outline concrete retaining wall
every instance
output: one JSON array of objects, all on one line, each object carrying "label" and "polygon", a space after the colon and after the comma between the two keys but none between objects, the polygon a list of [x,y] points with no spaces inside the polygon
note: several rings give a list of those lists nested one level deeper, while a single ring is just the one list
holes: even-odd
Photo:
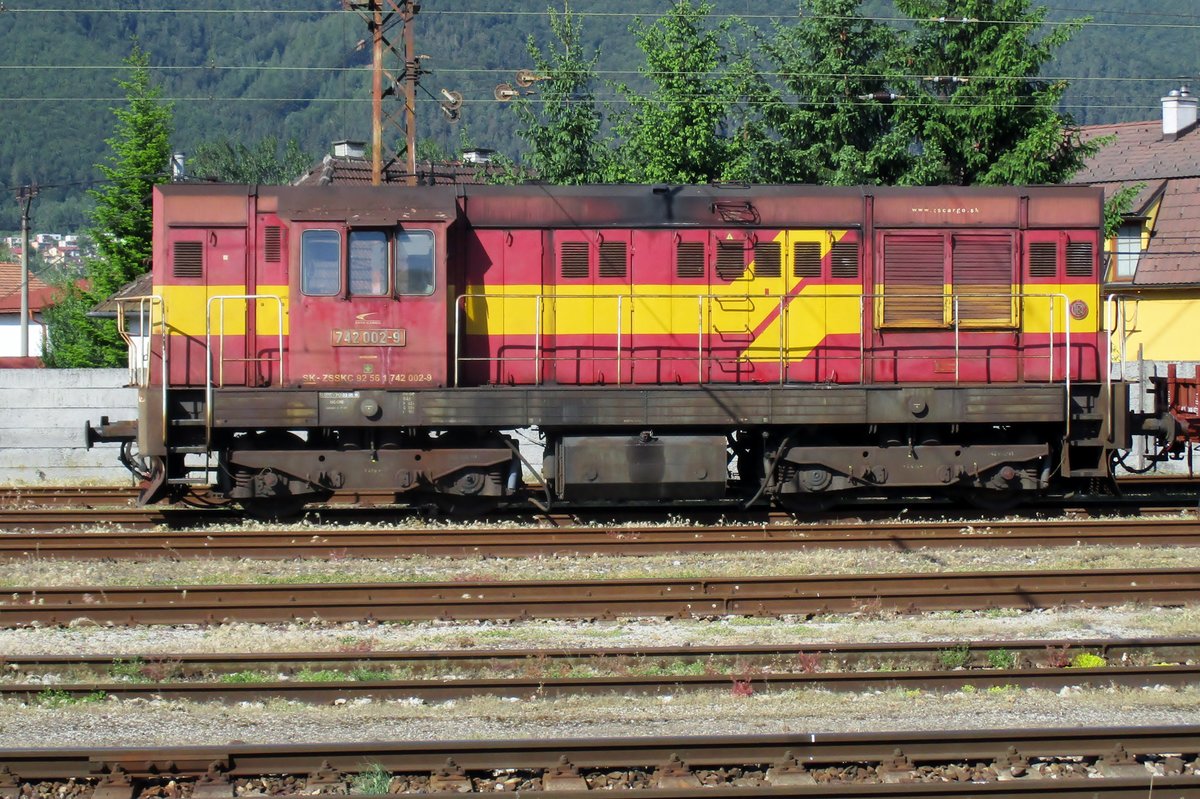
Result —
[{"label": "concrete retaining wall", "polygon": [[85,447],[84,427],[86,422],[97,422],[104,414],[115,420],[136,419],[137,395],[135,389],[125,387],[129,374],[128,369],[0,369],[0,485],[39,485],[101,484],[122,485],[131,483],[131,474],[117,461],[118,445],[101,444],[89,451]]}]

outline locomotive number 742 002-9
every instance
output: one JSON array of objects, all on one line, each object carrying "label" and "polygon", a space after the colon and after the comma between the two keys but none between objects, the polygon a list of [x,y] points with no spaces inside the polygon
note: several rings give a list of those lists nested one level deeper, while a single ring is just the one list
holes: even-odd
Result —
[{"label": "locomotive number 742 002-9", "polygon": [[406,342],[405,330],[392,328],[360,329],[340,329],[333,329],[331,337],[333,346],[387,346],[404,347]]}]

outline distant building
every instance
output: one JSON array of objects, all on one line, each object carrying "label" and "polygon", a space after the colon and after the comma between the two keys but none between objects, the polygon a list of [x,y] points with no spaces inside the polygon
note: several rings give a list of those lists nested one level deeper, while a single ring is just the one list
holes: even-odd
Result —
[{"label": "distant building", "polygon": [[[21,264],[0,264],[0,359],[19,359],[21,348],[20,328],[21,292]],[[56,290],[31,273],[29,280],[29,297],[28,304],[30,315],[28,330],[28,352],[30,358],[40,358],[43,351],[45,333],[41,311],[54,300]]]},{"label": "distant building", "polygon": [[[1200,219],[1200,132],[1197,128],[1198,98],[1184,85],[1161,98],[1162,119],[1084,127],[1081,132],[1087,141],[1109,136],[1115,140],[1102,148],[1070,182],[1101,186],[1107,197],[1131,186],[1137,192],[1129,209],[1124,215],[1117,235],[1108,242],[1104,295],[1120,299],[1106,304],[1105,315],[1115,330],[1110,344],[1115,374],[1139,383],[1148,391],[1151,378],[1165,376],[1169,365],[1176,364],[1181,376],[1192,377],[1200,360]],[[1134,392],[1134,409],[1150,407],[1145,392]],[[1157,466],[1159,472],[1179,472],[1187,464],[1170,463]],[[1146,453],[1136,452],[1130,465],[1139,468],[1147,465]]]}]

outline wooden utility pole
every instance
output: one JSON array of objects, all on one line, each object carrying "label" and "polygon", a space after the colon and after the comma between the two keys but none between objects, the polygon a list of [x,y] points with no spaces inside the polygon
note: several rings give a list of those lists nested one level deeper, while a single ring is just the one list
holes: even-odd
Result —
[{"label": "wooden utility pole", "polygon": [[[384,182],[388,166],[396,160],[394,155],[385,157],[383,138],[384,123],[391,123],[404,131],[407,154],[407,185],[416,185],[416,140],[415,95],[422,71],[414,48],[413,23],[421,5],[415,0],[343,0],[344,9],[356,11],[366,23],[371,33],[372,65],[372,184],[378,185]],[[390,112],[384,107],[384,97],[397,94],[397,85],[403,82],[404,111],[402,123],[399,114]],[[403,52],[399,51],[388,37],[388,30],[401,23],[403,30]],[[384,62],[389,60],[403,65],[403,72],[388,68]]]}]

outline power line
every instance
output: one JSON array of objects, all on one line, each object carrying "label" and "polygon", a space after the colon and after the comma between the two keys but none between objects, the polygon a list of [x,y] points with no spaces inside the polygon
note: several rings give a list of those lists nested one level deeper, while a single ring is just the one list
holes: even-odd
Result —
[{"label": "power line", "polygon": [[[150,65],[147,69],[160,72],[189,71],[339,72],[346,73],[366,73],[369,66],[285,66],[263,65]],[[1035,76],[998,74],[968,74],[957,77],[978,81],[1019,80],[1051,82],[1066,81],[1074,83],[1091,82],[1147,82],[1178,83],[1178,74],[1154,76],[1079,76],[1057,75]],[[919,80],[928,77],[920,74],[905,74],[861,73],[857,74],[785,71],[757,70],[756,75],[768,77],[831,78]],[[78,65],[0,64],[0,70],[25,71],[130,71],[134,68],[125,65]],[[510,68],[451,67],[429,70],[429,74],[464,75],[506,75],[514,71]],[[617,77],[642,75],[641,70],[595,70],[591,72],[598,77],[612,76]],[[654,73],[678,77],[702,77],[713,73],[680,70]]]},{"label": "power line", "polygon": [[[2,13],[34,13],[79,14],[117,13],[143,15],[242,15],[251,14],[328,16],[355,12],[341,9],[207,9],[185,8],[161,9],[131,9],[108,7],[83,8],[4,8]],[[947,24],[1030,26],[1036,24],[1028,20],[1012,20],[977,18],[916,19],[902,16],[883,16],[805,15],[805,20],[861,20],[878,23],[940,22]],[[1084,27],[1191,30],[1200,30],[1200,23],[1170,22],[1159,23],[1143,22],[1112,22],[1072,20],[1043,20],[1036,25],[1054,27],[1068,25]],[[430,16],[505,17],[547,17],[546,11],[499,9],[429,9],[422,12]],[[573,11],[572,15],[584,18],[654,18],[666,16],[670,11]],[[709,19],[718,20],[740,19],[773,21],[794,18],[793,14],[723,14],[714,12],[705,16]],[[1152,15],[1177,20],[1196,19],[1191,15],[1158,15],[1127,12],[1141,19]],[[1076,13],[1122,13],[1103,10],[1061,9]]]}]

